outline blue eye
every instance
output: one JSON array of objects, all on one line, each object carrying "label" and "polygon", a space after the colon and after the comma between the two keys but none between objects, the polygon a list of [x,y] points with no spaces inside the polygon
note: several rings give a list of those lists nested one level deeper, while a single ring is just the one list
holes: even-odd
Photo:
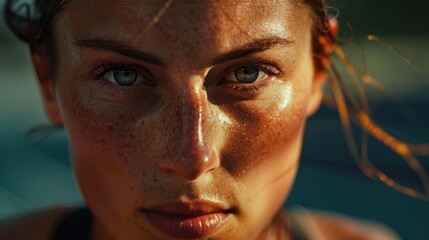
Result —
[{"label": "blue eye", "polygon": [[238,81],[242,83],[251,83],[255,82],[258,78],[260,73],[260,71],[258,68],[251,66],[242,66],[234,71],[235,76]]},{"label": "blue eye", "polygon": [[119,67],[112,66],[114,67],[106,66],[108,67],[103,67],[102,71],[99,75],[105,80],[116,85],[125,86],[131,86],[137,84],[144,83],[149,85],[153,85],[151,81],[147,79],[137,70],[136,70],[131,67]]},{"label": "blue eye", "polygon": [[268,74],[263,71],[259,68],[255,66],[248,65],[244,65],[236,69],[225,76],[225,80],[228,82],[232,82],[245,83],[249,84],[258,81],[262,80],[268,77]]},{"label": "blue eye", "polygon": [[139,75],[137,71],[130,69],[118,69],[112,71],[113,73],[114,81],[118,84],[122,86],[128,86],[134,84],[138,78]]}]

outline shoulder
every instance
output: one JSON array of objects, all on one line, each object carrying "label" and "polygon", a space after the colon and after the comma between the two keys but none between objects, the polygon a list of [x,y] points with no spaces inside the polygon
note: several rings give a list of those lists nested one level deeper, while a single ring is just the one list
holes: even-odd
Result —
[{"label": "shoulder", "polygon": [[345,239],[368,240],[399,240],[400,238],[393,230],[382,224],[370,221],[359,220],[343,215],[331,213],[314,211],[298,210],[292,212],[292,214],[309,236],[312,239],[326,239],[337,240]]},{"label": "shoulder", "polygon": [[48,209],[32,213],[10,218],[7,218],[3,220],[0,220],[0,239],[11,240],[26,240],[30,239],[37,240],[48,240],[50,237],[58,221],[64,216],[68,213],[76,209],[76,207],[60,207]]}]

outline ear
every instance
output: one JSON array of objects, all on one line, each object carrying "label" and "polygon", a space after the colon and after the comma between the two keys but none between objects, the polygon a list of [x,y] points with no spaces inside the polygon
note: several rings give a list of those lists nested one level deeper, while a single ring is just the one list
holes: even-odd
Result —
[{"label": "ear", "polygon": [[329,28],[329,32],[325,34],[318,36],[317,40],[319,45],[321,49],[321,53],[316,54],[314,57],[315,64],[314,65],[314,75],[313,84],[310,102],[307,109],[307,116],[313,115],[319,108],[322,102],[323,96],[323,88],[328,77],[328,70],[331,64],[331,53],[332,53],[336,43],[335,42],[338,32],[338,23],[336,19],[331,17],[328,21]]},{"label": "ear", "polygon": [[54,86],[53,64],[53,60],[51,55],[41,52],[32,52],[32,59],[35,70],[38,80],[39,90],[40,90],[46,114],[53,124],[58,125],[62,125],[62,120],[57,101]]}]

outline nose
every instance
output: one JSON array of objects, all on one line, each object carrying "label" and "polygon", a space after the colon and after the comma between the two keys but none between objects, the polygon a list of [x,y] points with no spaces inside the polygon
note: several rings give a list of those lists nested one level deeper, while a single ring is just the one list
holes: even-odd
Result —
[{"label": "nose", "polygon": [[174,117],[171,121],[175,122],[173,131],[175,132],[173,141],[168,141],[174,145],[168,148],[174,149],[173,154],[167,154],[159,163],[159,167],[165,172],[170,175],[184,180],[191,181],[195,180],[205,174],[214,170],[219,167],[219,160],[214,148],[214,123],[210,117],[208,102],[205,91],[197,87],[192,87],[180,94],[179,100],[174,103],[176,109],[176,113]]}]

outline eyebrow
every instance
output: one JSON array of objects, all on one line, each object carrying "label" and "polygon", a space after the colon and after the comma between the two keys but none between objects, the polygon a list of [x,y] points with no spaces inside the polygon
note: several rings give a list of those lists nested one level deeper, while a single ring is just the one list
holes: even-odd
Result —
[{"label": "eyebrow", "polygon": [[[91,39],[79,40],[73,43],[75,46],[96,49],[119,53],[119,54],[152,64],[164,67],[167,65],[164,62],[149,53],[131,47],[112,39],[102,38],[95,38]],[[275,36],[265,38],[257,39],[229,52],[220,55],[213,60],[212,65],[216,65],[224,62],[240,58],[253,54],[267,50],[278,46],[283,47],[288,47],[294,44],[294,41],[288,39]]]},{"label": "eyebrow", "polygon": [[75,46],[82,47],[102,50],[119,53],[119,54],[152,64],[164,67],[167,65],[156,57],[148,53],[139,50],[121,43],[117,41],[112,39],[102,38],[95,38],[93,39],[79,40],[73,43]]},{"label": "eyebrow", "polygon": [[245,44],[244,46],[221,55],[215,58],[212,64],[214,65],[228,61],[244,57],[253,54],[265,51],[272,48],[279,46],[280,47],[289,47],[293,45],[294,41],[290,40],[290,39],[273,36],[274,37],[261,38]]}]

